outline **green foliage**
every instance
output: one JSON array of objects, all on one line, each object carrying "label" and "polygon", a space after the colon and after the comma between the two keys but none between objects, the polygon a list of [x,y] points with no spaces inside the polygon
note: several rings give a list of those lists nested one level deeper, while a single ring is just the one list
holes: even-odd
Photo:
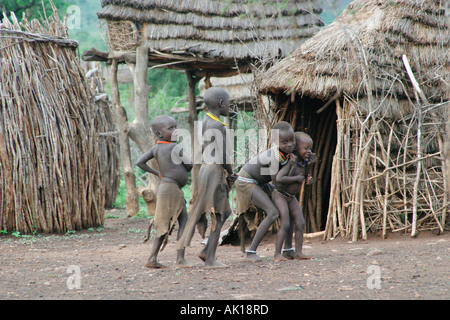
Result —
[{"label": "green foliage", "polygon": [[[12,12],[14,12],[17,18],[21,21],[24,14],[28,17],[29,20],[33,19],[37,19],[46,15],[49,16],[52,14],[52,8],[49,0],[17,0],[13,1],[2,1],[2,5],[4,6],[5,10],[8,15]],[[58,13],[61,19],[64,16],[65,10],[68,6],[68,0],[52,0],[58,10]],[[45,8],[45,14],[42,6],[43,1]]]},{"label": "green foliage", "polygon": [[148,71],[148,82],[151,86],[151,92],[156,93],[162,90],[165,91],[168,96],[177,97],[182,97],[188,94],[188,85],[186,75],[176,70],[166,69],[160,68],[156,68]]},{"label": "green foliage", "polygon": [[321,17],[325,24],[326,25],[327,25],[334,21],[343,11],[352,0],[319,0],[319,4],[322,8],[323,10],[321,14]]},{"label": "green foliage", "polygon": [[80,9],[80,27],[78,28],[69,29],[69,37],[76,40],[79,42],[79,49],[80,53],[94,47],[102,51],[107,51],[108,49],[107,45],[103,39],[99,30],[97,13],[101,8],[101,1],[97,0],[96,1],[88,0],[65,0],[70,5],[78,6]]}]

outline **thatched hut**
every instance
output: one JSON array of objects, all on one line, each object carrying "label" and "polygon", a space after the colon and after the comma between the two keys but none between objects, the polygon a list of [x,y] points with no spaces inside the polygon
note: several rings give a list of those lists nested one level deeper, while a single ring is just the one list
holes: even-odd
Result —
[{"label": "thatched hut", "polygon": [[115,178],[115,170],[108,165],[117,162],[115,138],[99,136],[98,131],[115,131],[107,110],[103,104],[95,103],[83,70],[80,66],[76,50],[78,42],[68,39],[66,26],[59,20],[55,7],[54,14],[42,23],[36,20],[29,21],[24,18],[20,25],[13,13],[10,20],[5,15],[0,26],[0,230],[15,231],[22,233],[44,232],[61,233],[82,228],[102,226],[104,219],[105,196],[111,177]]},{"label": "thatched hut", "polygon": [[380,231],[383,237],[390,231],[409,231],[415,236],[418,230],[433,229],[443,231],[447,222],[448,208],[447,186],[444,178],[443,147],[446,117],[445,108],[449,106],[450,56],[450,34],[441,0],[358,0],[351,3],[337,19],[299,47],[294,53],[270,69],[261,80],[260,92],[270,96],[277,118],[289,121],[297,130],[309,133],[313,138],[319,161],[314,168],[314,185],[303,192],[302,201],[306,216],[315,231],[325,228],[327,239],[339,235],[357,240],[360,235],[365,239],[367,231]]},{"label": "thatched hut", "polygon": [[207,73],[217,76],[230,73],[230,69],[236,69],[236,61],[241,62],[249,58],[273,57],[286,55],[296,49],[299,43],[312,36],[323,23],[317,15],[322,11],[317,1],[306,0],[300,1],[267,1],[234,0],[230,1],[208,0],[186,0],[174,2],[161,0],[127,1],[102,0],[102,9],[98,13],[98,18],[106,20],[110,53],[118,54],[135,52],[137,47],[145,44],[150,51],[150,65],[172,63],[171,68],[196,70],[195,76],[203,76]]},{"label": "thatched hut", "polygon": [[[87,54],[86,58],[93,59],[97,57],[111,63],[110,83],[113,88],[116,82],[114,72],[118,63],[128,63],[133,70],[134,78],[136,118],[131,125],[127,123],[125,117],[118,119],[120,132],[125,133],[134,140],[142,151],[148,150],[152,143],[150,130],[147,116],[137,117],[149,114],[147,105],[149,88],[147,81],[147,69],[156,67],[183,70],[187,76],[189,87],[189,121],[193,150],[195,149],[194,141],[199,141],[195,138],[194,123],[197,119],[195,88],[200,79],[211,77],[224,77],[250,72],[253,67],[263,61],[285,56],[290,53],[302,42],[313,35],[323,24],[319,16],[321,8],[317,0],[263,0],[259,1],[243,0],[185,0],[172,2],[163,0],[125,1],[103,0],[98,16],[102,21],[106,21],[109,52],[102,57],[93,51]],[[123,159],[125,177],[128,187],[133,188],[131,164],[128,159]],[[195,165],[193,172],[193,198],[196,193],[195,173],[199,166]],[[113,105],[120,106],[120,97],[113,94]],[[157,179],[149,184],[157,185]],[[124,113],[119,107],[117,113]],[[150,202],[155,198],[149,195]]]}]

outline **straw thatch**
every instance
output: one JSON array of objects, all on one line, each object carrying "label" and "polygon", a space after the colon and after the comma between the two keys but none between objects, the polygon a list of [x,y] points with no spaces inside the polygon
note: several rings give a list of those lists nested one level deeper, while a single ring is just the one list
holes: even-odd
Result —
[{"label": "straw thatch", "polygon": [[[406,93],[400,81],[390,78],[400,70],[406,76],[401,57],[405,53],[409,58],[412,66],[417,66],[417,77],[427,79],[427,82],[423,81],[425,94],[430,101],[441,101],[440,93],[445,93],[444,99],[449,100],[450,92],[441,88],[445,85],[445,78],[440,81],[439,75],[448,76],[448,71],[445,67],[447,61],[450,38],[443,8],[439,6],[441,1],[400,0],[396,1],[375,1],[362,0],[352,2],[341,16],[299,47],[291,56],[280,63],[267,74],[260,87],[261,92],[269,93],[292,92],[327,101],[337,93],[361,97],[366,94],[366,87],[362,85],[363,77],[362,63],[367,64],[373,77],[373,89],[380,93],[389,91],[393,95],[404,97],[408,95],[413,96],[412,87]],[[425,70],[431,74],[424,74]]]},{"label": "straw thatch", "polygon": [[[316,178],[328,185],[326,190],[313,189],[313,193],[329,194],[330,200],[311,197],[304,201],[317,207],[318,203],[328,211],[326,229],[328,239],[339,234],[354,240],[360,235],[365,239],[367,231],[380,231],[384,237],[388,229],[392,231],[410,230],[413,236],[420,230],[431,229],[444,230],[447,219],[447,187],[443,177],[443,143],[445,136],[446,108],[450,99],[449,83],[450,79],[450,34],[442,1],[436,0],[358,0],[351,3],[341,16],[299,47],[293,54],[271,68],[261,79],[259,91],[273,98],[278,119],[290,120],[297,130],[307,131],[314,137],[316,148],[323,150],[315,169]],[[412,69],[408,74],[406,66],[409,61]],[[318,134],[326,131],[325,138]]]},{"label": "straw thatch", "polygon": [[77,42],[68,39],[66,26],[59,20],[55,7],[54,14],[41,24],[36,20],[29,21],[24,18],[20,24],[12,13],[10,20],[5,16],[1,22],[0,35],[0,117],[0,229],[24,233],[43,232],[65,233],[70,230],[101,226],[104,220],[105,190],[115,173],[111,174],[110,165],[117,159],[115,141],[99,136],[97,130],[114,130],[104,105],[95,102],[76,55]]},{"label": "straw thatch", "polygon": [[110,50],[117,53],[134,51],[142,43],[156,52],[171,52],[179,55],[196,56],[211,62],[211,60],[237,60],[267,56],[284,56],[293,51],[301,42],[314,34],[322,23],[318,15],[322,11],[317,1],[306,0],[302,1],[267,1],[232,0],[228,1],[210,0],[186,0],[173,2],[159,0],[129,1],[102,0],[102,8],[98,13],[98,17],[107,21]]}]

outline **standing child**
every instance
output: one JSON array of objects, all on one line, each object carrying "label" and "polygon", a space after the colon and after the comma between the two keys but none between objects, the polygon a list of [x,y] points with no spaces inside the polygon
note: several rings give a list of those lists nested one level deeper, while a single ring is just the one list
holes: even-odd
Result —
[{"label": "standing child", "polygon": [[206,221],[205,216],[209,212],[211,216],[211,228],[207,243],[199,256],[204,262],[205,268],[222,268],[228,266],[216,260],[216,251],[220,235],[221,228],[231,212],[228,196],[229,192],[229,181],[235,180],[228,152],[230,145],[230,140],[225,128],[226,124],[220,120],[220,116],[229,116],[230,97],[224,88],[212,87],[205,91],[204,97],[204,101],[208,110],[202,124],[203,143],[204,149],[203,158],[203,162],[198,175],[198,195],[191,206],[188,220],[185,231],[181,238],[177,241],[177,248],[182,249],[189,245],[194,234],[195,227],[199,221]]},{"label": "standing child", "polygon": [[[159,176],[161,180],[156,197],[156,206],[155,217],[149,227],[149,235],[152,226],[156,229],[156,234],[148,261],[145,265],[150,268],[162,268],[166,267],[157,261],[157,256],[163,243],[167,242],[168,237],[176,221],[178,220],[179,226],[177,238],[179,239],[183,232],[187,221],[187,214],[183,190],[180,189],[187,183],[189,172],[192,168],[191,162],[188,156],[184,155],[181,147],[171,140],[175,138],[173,134],[177,127],[174,118],[165,115],[155,117],[151,124],[152,131],[158,138],[157,143],[146,153],[138,159],[136,165],[145,171],[153,174]],[[180,267],[191,267],[184,257],[185,250],[181,249],[177,251],[176,265]],[[155,170],[145,163],[153,158],[157,161],[160,171]]]},{"label": "standing child", "polygon": [[[284,240],[292,242],[292,237],[287,236],[289,232],[292,233],[291,222],[295,225],[295,252],[292,257],[295,259],[311,259],[302,253],[304,225],[305,223],[301,207],[295,196],[298,193],[306,175],[306,166],[311,164],[316,161],[316,155],[311,150],[313,142],[310,136],[302,132],[295,132],[296,148],[295,154],[290,155],[289,161],[276,175],[273,180],[275,188],[272,198],[280,213],[280,228],[277,234],[274,260],[286,260],[281,254],[281,250]],[[288,248],[282,251],[290,251]],[[311,181],[309,177],[307,183]]]}]

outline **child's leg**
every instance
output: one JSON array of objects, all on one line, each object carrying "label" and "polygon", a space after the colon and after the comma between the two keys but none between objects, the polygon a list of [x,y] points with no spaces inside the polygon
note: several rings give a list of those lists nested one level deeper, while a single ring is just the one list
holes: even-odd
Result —
[{"label": "child's leg", "polygon": [[295,222],[295,254],[294,259],[309,259],[312,258],[307,256],[302,253],[303,237],[305,222],[300,204],[298,203],[297,199],[293,198],[289,205],[289,211],[291,215]]},{"label": "child's leg", "polygon": [[[210,246],[210,242],[208,237],[206,244],[198,256],[201,260],[206,261],[207,257],[206,259]],[[229,211],[224,214],[222,226],[223,226],[224,223],[228,218],[231,213],[231,211]],[[206,218],[207,217],[203,216],[206,221]],[[220,233],[219,231],[219,235],[220,237]]]},{"label": "child's leg", "polygon": [[230,215],[231,211],[230,211],[223,214],[215,213],[216,219],[216,225],[215,230],[211,230],[208,240],[206,251],[205,267],[212,268],[222,268],[227,267],[225,264],[221,263],[216,260],[216,252],[221,231],[222,227],[229,215]]},{"label": "child's leg", "polygon": [[282,195],[274,190],[272,199],[278,210],[280,215],[280,225],[279,229],[277,233],[276,240],[274,260],[285,260],[281,253],[281,249],[287,233],[290,228],[290,222],[288,202],[286,198]]},{"label": "child's leg", "polygon": [[251,199],[255,207],[264,211],[267,215],[265,219],[260,223],[249,248],[246,252],[245,260],[252,260],[257,261],[261,259],[256,253],[256,249],[270,227],[276,220],[279,216],[278,210],[273,202],[265,192],[261,189],[257,187],[254,190],[252,194]]},{"label": "child's leg", "polygon": [[165,238],[166,235],[164,235],[154,239],[151,251],[150,256],[145,266],[151,268],[165,268],[167,267],[163,265],[158,262],[157,261],[157,255]]},{"label": "child's leg", "polygon": [[[178,228],[177,240],[179,240],[184,231],[188,218],[187,210],[185,204],[178,218],[179,230]],[[180,267],[191,267],[194,265],[192,265],[186,261],[184,256],[185,254],[185,248],[178,250],[177,251],[177,256],[176,265]]]},{"label": "child's leg", "polygon": [[293,259],[295,254],[294,249],[292,244],[293,236],[294,231],[295,221],[292,216],[293,215],[289,215],[290,222],[288,231],[286,234],[284,243],[283,256],[289,259]]},{"label": "child's leg", "polygon": [[178,221],[179,227],[177,236],[177,240],[179,240],[184,231],[188,218],[187,209],[185,203],[181,212],[178,217]]}]

